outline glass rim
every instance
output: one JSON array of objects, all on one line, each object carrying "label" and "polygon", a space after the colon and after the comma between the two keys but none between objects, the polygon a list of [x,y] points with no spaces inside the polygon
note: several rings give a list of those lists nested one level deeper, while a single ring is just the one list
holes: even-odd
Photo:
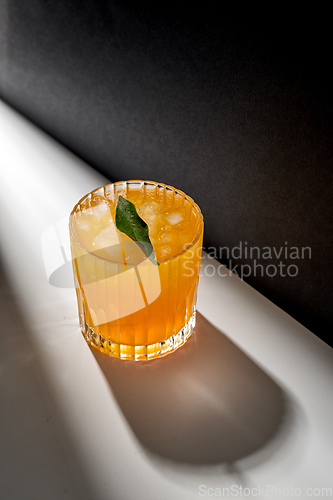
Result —
[{"label": "glass rim", "polygon": [[[119,265],[124,265],[125,263],[118,262],[101,256],[87,249],[78,239],[72,226],[72,217],[74,214],[77,207],[90,195],[103,188],[105,193],[105,188],[120,184],[140,184],[144,185],[149,184],[159,187],[167,188],[179,194],[188,201],[195,207],[199,216],[199,227],[192,241],[180,252],[157,262],[160,264],[175,259],[186,252],[196,244],[201,234],[203,226],[203,215],[200,208],[192,198],[182,191],[169,185],[155,181],[131,180],[127,181],[120,181],[112,182],[108,184],[100,186],[85,194],[74,206],[69,217],[69,226],[70,234],[78,245],[87,253],[92,255],[97,259]],[[127,262],[126,261],[126,265],[138,265]],[[148,260],[147,256],[140,264]]]}]

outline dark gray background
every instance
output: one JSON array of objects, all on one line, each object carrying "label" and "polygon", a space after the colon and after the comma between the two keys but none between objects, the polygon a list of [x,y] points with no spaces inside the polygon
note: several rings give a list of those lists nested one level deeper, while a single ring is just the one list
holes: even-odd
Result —
[{"label": "dark gray background", "polygon": [[[236,16],[205,4],[198,7],[167,2],[151,6],[146,2],[74,0],[30,0],[26,2],[0,0],[0,96],[112,180],[139,179],[155,180],[176,186],[194,198],[202,209],[205,219],[205,246],[238,246],[279,247],[284,246],[311,247],[311,259],[295,260],[283,258],[259,262],[265,265],[282,263],[298,265],[297,277],[250,277],[245,280],[327,342],[333,345],[332,280],[331,256],[332,242],[332,88],[331,63],[332,41],[328,12],[305,11],[299,12],[238,12]],[[253,268],[253,260],[233,260],[233,265],[249,263]]]}]

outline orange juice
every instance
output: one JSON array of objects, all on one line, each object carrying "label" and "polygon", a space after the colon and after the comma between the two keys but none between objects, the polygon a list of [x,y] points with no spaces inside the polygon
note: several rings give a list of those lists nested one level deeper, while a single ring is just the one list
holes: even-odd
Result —
[{"label": "orange juice", "polygon": [[[195,324],[196,298],[200,267],[203,230],[203,219],[199,207],[184,193],[166,185],[145,181],[128,181],[111,184],[97,189],[80,200],[70,215],[70,234],[74,276],[81,329],[88,343],[108,354],[123,359],[146,360],[165,355],[184,344],[191,334]],[[144,254],[138,245],[122,232],[118,231],[115,225],[115,213],[119,194],[134,203],[140,216],[148,225],[150,238],[159,266],[154,265]]]}]

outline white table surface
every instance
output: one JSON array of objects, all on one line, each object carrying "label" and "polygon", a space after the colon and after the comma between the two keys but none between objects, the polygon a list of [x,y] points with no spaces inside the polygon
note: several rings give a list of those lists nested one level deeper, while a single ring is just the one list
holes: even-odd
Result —
[{"label": "white table surface", "polygon": [[[1,316],[0,499],[92,499],[96,500],[145,499],[196,499],[204,497],[261,498],[328,498],[333,496],[333,401],[332,394],[333,350],[309,331],[233,274],[223,277],[217,275],[222,269],[216,261],[204,256],[198,298],[198,322],[195,333],[186,345],[170,356],[146,363],[119,361],[90,350],[79,331],[75,291],[63,273],[51,285],[48,278],[58,257],[50,256],[43,242],[56,228],[61,239],[61,224],[79,198],[107,180],[7,105],[0,101],[0,195]],[[64,255],[69,252],[64,241]]]}]

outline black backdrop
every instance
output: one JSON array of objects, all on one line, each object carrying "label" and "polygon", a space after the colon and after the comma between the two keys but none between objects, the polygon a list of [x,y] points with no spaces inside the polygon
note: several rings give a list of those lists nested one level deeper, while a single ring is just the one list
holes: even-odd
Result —
[{"label": "black backdrop", "polygon": [[[331,39],[328,12],[285,12],[247,13],[240,9],[236,16],[208,5],[197,7],[167,2],[159,3],[95,0],[32,0],[28,2],[0,0],[0,96],[112,180],[137,179],[155,180],[176,186],[194,198],[202,209],[205,219],[205,247],[242,247],[242,256],[222,254],[221,260],[232,267],[248,264],[251,274],[246,281],[327,342],[333,345],[332,280],[331,256],[332,242],[332,112]],[[280,257],[255,259],[263,266],[254,273],[254,258],[245,255],[244,248],[252,246],[284,249]],[[301,259],[293,259],[298,253],[290,247],[310,247]]]}]

